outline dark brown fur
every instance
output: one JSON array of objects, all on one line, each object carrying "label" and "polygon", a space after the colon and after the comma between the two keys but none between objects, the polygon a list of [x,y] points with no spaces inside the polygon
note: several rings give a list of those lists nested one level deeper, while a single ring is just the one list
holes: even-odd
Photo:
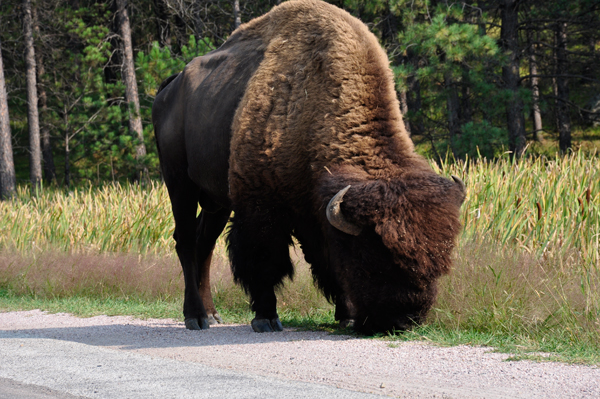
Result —
[{"label": "dark brown fur", "polygon": [[[436,297],[436,278],[450,270],[450,254],[460,228],[459,209],[465,194],[459,185],[434,173],[423,158],[417,155],[403,125],[388,59],[375,38],[362,23],[344,11],[318,0],[292,0],[274,8],[271,12],[240,27],[231,38],[242,44],[241,37],[261,52],[262,59],[251,75],[232,119],[229,154],[228,184],[230,205],[223,200],[214,201],[235,212],[228,240],[234,276],[250,294],[257,319],[270,320],[277,317],[273,288],[294,272],[288,252],[292,234],[297,237],[321,289],[337,305],[336,319],[355,319],[358,331],[369,332],[405,328],[423,319]],[[325,216],[325,207],[332,197],[348,184],[352,186],[344,198],[342,209],[347,219],[363,229],[359,236],[352,236],[333,228]],[[204,172],[191,164],[187,169],[193,181]]]},{"label": "dark brown fur", "polygon": [[[230,164],[231,199],[234,205],[256,203],[267,198],[276,203],[288,203],[289,212],[318,215],[318,224],[327,222],[323,219],[323,208],[334,194],[348,184],[353,186],[347,195],[342,208],[349,219],[362,226],[371,226],[392,254],[395,263],[417,287],[424,287],[419,293],[425,312],[433,302],[435,279],[450,269],[450,253],[459,229],[458,212],[464,196],[454,183],[436,176],[423,158],[416,155],[402,121],[387,57],[373,36],[362,23],[343,11],[319,1],[292,1],[242,28],[259,31],[267,44],[263,61],[251,80],[234,119]],[[323,266],[314,271],[325,290],[334,298],[336,289],[328,290],[332,278],[321,275]],[[351,289],[356,302],[367,292]],[[347,273],[335,279],[353,279]]]}]

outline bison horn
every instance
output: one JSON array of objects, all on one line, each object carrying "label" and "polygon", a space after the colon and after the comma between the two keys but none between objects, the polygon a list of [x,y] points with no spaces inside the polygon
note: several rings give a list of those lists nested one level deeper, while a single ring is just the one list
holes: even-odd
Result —
[{"label": "bison horn", "polygon": [[330,201],[327,206],[326,213],[327,218],[331,225],[341,231],[348,234],[355,236],[359,235],[362,229],[346,220],[341,210],[340,206],[343,201],[344,196],[351,186],[349,185],[343,189],[338,192]]},{"label": "bison horn", "polygon": [[454,175],[451,176],[455,183],[457,183],[460,187],[463,193],[466,192],[466,187],[463,181],[458,177]]}]

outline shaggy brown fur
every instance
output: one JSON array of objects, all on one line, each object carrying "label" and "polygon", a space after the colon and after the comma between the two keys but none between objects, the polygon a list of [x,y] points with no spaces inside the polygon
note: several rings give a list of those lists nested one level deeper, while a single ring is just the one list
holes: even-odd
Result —
[{"label": "shaggy brown fur", "polygon": [[[422,289],[424,312],[428,309],[435,295],[434,280],[450,269],[450,253],[459,229],[458,212],[465,195],[454,183],[435,175],[424,159],[417,155],[403,125],[388,59],[375,38],[362,23],[344,11],[320,0],[288,1],[269,13],[241,27],[247,33],[261,37],[265,46],[264,59],[250,81],[233,121],[229,179],[234,210],[261,203],[285,204],[297,215],[317,214],[323,224],[323,208],[335,193],[348,184],[353,186],[344,201],[343,208],[349,219],[362,226],[372,226],[393,255],[394,263],[405,269],[407,278]],[[331,278],[323,277],[322,269],[314,273],[327,293]],[[353,301],[362,302],[367,292],[357,292],[353,287]],[[283,217],[291,218],[286,210]],[[341,279],[352,279],[350,274]]]},{"label": "shaggy brown fur", "polygon": [[[295,196],[313,188],[319,175],[326,171],[325,167],[333,165],[352,165],[367,173],[370,179],[390,179],[390,166],[405,167],[414,159],[413,145],[405,131],[395,93],[393,77],[388,65],[388,59],[375,38],[362,23],[344,11],[322,1],[288,1],[240,28],[262,38],[266,48],[263,61],[251,79],[234,118],[230,165],[230,184],[244,192],[244,183],[251,179],[260,181],[260,188],[264,194],[265,184],[272,190],[280,192],[282,187]],[[268,178],[263,177],[264,170],[270,170]]]},{"label": "shaggy brown fur", "polygon": [[[423,318],[436,297],[436,279],[450,269],[450,253],[459,230],[459,209],[465,196],[461,185],[435,174],[424,159],[416,154],[404,127],[386,54],[364,24],[346,12],[319,0],[290,0],[272,9],[269,13],[240,27],[220,49],[195,60],[157,96],[153,112],[163,171],[173,205],[176,222],[177,249],[186,275],[186,298],[184,306],[185,317],[205,321],[206,312],[194,289],[207,287],[195,274],[207,275],[210,251],[231,210],[235,212],[228,238],[233,274],[250,295],[256,318],[252,325],[256,331],[270,331],[279,329],[274,288],[294,272],[288,250],[293,234],[299,241],[319,287],[336,305],[336,320],[356,320],[356,329],[366,333],[406,328]],[[348,185],[352,185],[340,207],[348,220],[362,229],[358,236],[346,234],[330,225],[324,209],[334,195]],[[196,245],[191,238],[196,200],[204,207],[196,228]],[[229,158],[228,166],[223,165],[226,153]]]}]

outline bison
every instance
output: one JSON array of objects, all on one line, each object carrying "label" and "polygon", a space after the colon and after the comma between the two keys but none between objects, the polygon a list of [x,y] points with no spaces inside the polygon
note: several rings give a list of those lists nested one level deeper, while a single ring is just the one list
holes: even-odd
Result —
[{"label": "bison", "polygon": [[221,320],[211,299],[209,275],[212,251],[233,210],[227,241],[233,276],[249,295],[255,316],[251,327],[258,332],[282,331],[277,311],[275,289],[295,271],[288,252],[296,237],[318,287],[336,307],[335,317],[343,325],[353,325],[358,332],[368,333],[407,329],[423,319],[436,297],[436,280],[451,268],[451,253],[460,228],[459,211],[465,196],[465,186],[459,178],[448,179],[435,174],[425,159],[417,154],[403,124],[388,58],[366,26],[346,12],[319,0],[291,0],[273,8],[270,12],[239,27],[220,48],[191,61],[182,72],[166,80],[159,89],[152,112],[162,174],[170,196],[175,223],[174,237],[185,280],[184,315],[187,329],[204,329]]}]

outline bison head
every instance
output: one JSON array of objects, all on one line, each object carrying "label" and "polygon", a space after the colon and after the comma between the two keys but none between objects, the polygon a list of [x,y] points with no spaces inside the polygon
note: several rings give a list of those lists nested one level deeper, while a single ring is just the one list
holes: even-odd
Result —
[{"label": "bison head", "polygon": [[451,180],[439,176],[428,168],[419,168],[400,173],[392,178],[370,178],[362,174],[341,173],[328,175],[321,187],[322,205],[326,203],[326,220],[323,224],[328,262],[342,293],[352,306],[351,318],[355,319],[355,330],[366,333],[403,330],[423,320],[434,301],[437,293],[436,279],[450,270],[451,254],[460,227],[459,210],[465,196],[465,187],[461,180],[455,177]]}]

